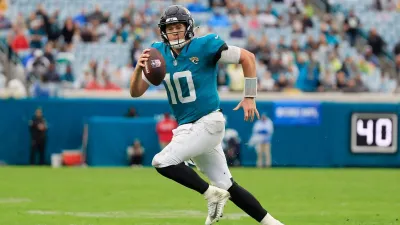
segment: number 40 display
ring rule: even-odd
[[[397,144],[398,142],[398,118],[397,113],[353,113],[351,121],[351,151],[354,153],[396,153],[398,148]]]
[[[391,119],[386,118],[379,118],[381,119],[377,119],[375,123],[372,119],[367,120],[359,119],[357,122],[357,134],[361,136],[366,136],[366,142],[368,145],[372,145],[375,138],[375,144],[378,146],[383,147],[387,147],[391,145],[392,143],[392,128],[393,128]],[[386,135],[384,137],[383,135],[383,131],[385,131]],[[365,123],[366,121],[366,125],[365,127]],[[374,126],[375,124],[375,128],[374,130]]]

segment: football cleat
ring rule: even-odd
[[[207,225],[211,225],[215,222],[219,221],[223,214],[223,210],[225,205],[230,197],[230,195],[228,191],[218,188],[214,186],[209,186],[209,188],[204,194],[205,198],[208,202],[208,216],[207,216],[205,224]]]

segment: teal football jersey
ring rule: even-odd
[[[182,49],[179,55],[175,58],[169,46],[162,42],[154,42],[151,47],[158,49],[165,59],[166,65],[166,75],[163,83],[167,91],[168,99],[174,115],[177,120],[179,125],[195,121],[215,110],[219,109],[220,103],[217,87],[217,65],[215,61],[215,57],[221,47],[226,44],[217,34],[209,34],[204,36],[193,38],[190,43],[186,44]]]

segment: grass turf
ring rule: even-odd
[[[153,168],[66,168],[58,169],[35,167],[0,167],[0,225],[189,225],[204,224],[207,210],[205,200],[198,194],[160,176]],[[236,181],[255,195],[266,209],[287,225],[400,225],[400,170],[392,169],[260,169],[239,168],[231,170]],[[245,214],[230,201],[225,209],[225,217],[217,225],[249,225],[258,223]]]

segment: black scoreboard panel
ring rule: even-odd
[[[398,148],[398,119],[397,114],[393,114],[389,113],[385,114],[381,113],[353,113],[351,121],[351,151],[354,153],[396,153]]]

